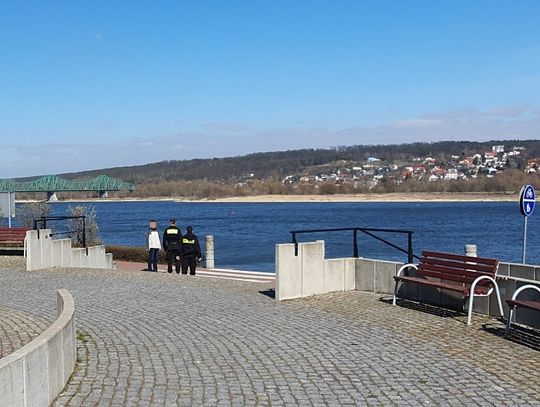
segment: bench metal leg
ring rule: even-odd
[[[497,283],[492,277],[486,276],[479,277],[472,283],[469,296],[469,302],[468,311],[467,326],[471,325],[472,314],[474,294],[476,286],[479,281],[487,279],[492,283],[495,290],[498,303],[499,311],[502,318],[504,318],[503,308]],[[490,293],[488,292],[487,297]]]
[[[469,327],[471,324],[472,314],[473,304],[473,300],[474,296],[472,293],[469,297],[468,311],[467,324]]]
[[[505,338],[508,337],[508,336],[510,329],[513,315],[514,307],[511,307],[509,313],[509,314],[506,325],[505,334],[504,333]]]

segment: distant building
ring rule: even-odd
[[[419,173],[425,173],[427,170],[425,165],[424,164],[420,164],[416,163],[414,164],[413,165],[413,171]]]
[[[457,169],[451,168],[452,169],[448,169],[447,173],[444,175],[444,179],[447,180],[457,180],[458,178],[458,173]]]

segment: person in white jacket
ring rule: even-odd
[[[157,272],[158,256],[159,251],[161,248],[160,236],[157,230],[157,222],[154,220],[150,220],[150,228],[147,234],[148,263],[148,267],[144,271],[150,271]]]

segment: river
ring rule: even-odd
[[[93,205],[96,210],[101,239],[107,244],[137,246],[145,246],[145,233],[149,219],[157,219],[160,233],[166,227],[170,218],[176,218],[182,230],[191,224],[204,247],[204,235],[214,235],[216,267],[258,271],[274,271],[275,244],[291,242],[290,230],[350,227],[408,229],[413,231],[413,247],[416,255],[425,249],[462,253],[466,244],[477,244],[479,256],[491,257],[510,262],[522,262],[523,219],[517,202],[436,202],[296,203],[236,203],[145,201],[127,201],[123,202],[69,203],[62,202],[51,204],[51,215],[66,215],[69,206],[84,205]],[[300,236],[300,241],[324,239],[326,243],[327,257],[352,256],[352,232],[334,232]],[[374,258],[405,261],[406,255],[367,236],[359,234],[358,243],[361,256]],[[528,221],[527,263],[540,264],[540,215],[532,213]],[[407,243],[404,235],[384,235],[399,246],[405,248]]]

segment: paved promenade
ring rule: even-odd
[[[269,296],[273,284],[142,272],[80,270],[61,270],[30,272],[16,271],[17,264],[3,264],[0,258],[0,310],[7,309],[35,321],[52,321],[54,314],[57,288],[67,288],[76,300],[79,366],[55,406],[282,406],[427,405],[469,406],[474,405],[540,405],[540,350],[501,338],[502,324],[491,319],[475,317],[475,326],[466,328],[463,317],[447,313],[440,315],[404,307],[392,307],[381,296],[359,292],[339,293],[279,303]]]

